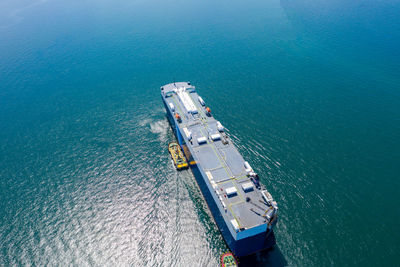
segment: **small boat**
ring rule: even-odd
[[[175,166],[178,170],[182,170],[183,169],[188,168],[188,164],[181,150],[179,145],[176,143],[171,143],[170,145],[169,143],[169,148],[168,148],[173,160]]]
[[[238,264],[234,256],[231,252],[228,252],[221,255],[221,266],[224,267],[237,267],[238,265]]]

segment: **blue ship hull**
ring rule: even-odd
[[[233,237],[216,203],[216,200],[211,193],[210,189],[205,182],[205,177],[199,168],[199,163],[194,164],[190,164],[190,167],[198,185],[204,197],[214,219],[230,250],[238,257],[240,257],[252,254],[256,252],[270,248],[275,245],[276,241],[272,230],[266,233],[264,232],[250,237],[237,240]],[[165,102],[164,98],[162,98],[167,113],[167,117],[177,139],[189,162],[193,161],[189,150],[185,143],[179,128]]]

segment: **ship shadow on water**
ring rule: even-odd
[[[281,251],[278,246],[279,245],[274,245],[273,247],[267,250],[260,252],[256,253],[256,254],[244,257],[239,258],[239,266],[241,267],[252,266],[252,267],[259,266],[269,266],[275,267],[288,266],[288,264]]]

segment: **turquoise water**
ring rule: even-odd
[[[228,129],[240,151],[258,173],[279,204],[280,219],[275,230],[277,245],[272,251],[243,260],[245,266],[394,266],[400,263],[399,203],[400,139],[400,5],[398,1],[289,0],[211,1],[109,1],[5,0],[0,3],[0,238],[0,265],[163,266],[217,266],[220,254],[227,250],[191,173],[174,171],[166,147],[174,138],[167,122],[159,93],[159,86],[174,81],[191,81],[217,117]]]

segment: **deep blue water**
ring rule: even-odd
[[[159,86],[174,81],[191,81],[233,138],[240,151],[256,170],[279,204],[280,219],[275,230],[277,245],[273,250],[242,261],[248,266],[394,266],[400,263],[400,197],[400,5],[400,1],[286,0],[156,1],[113,1],[3,0],[0,6],[0,265],[123,266],[217,266],[220,254],[228,249],[216,227],[191,173],[174,171],[166,147],[174,138],[166,119],[159,93]]]

